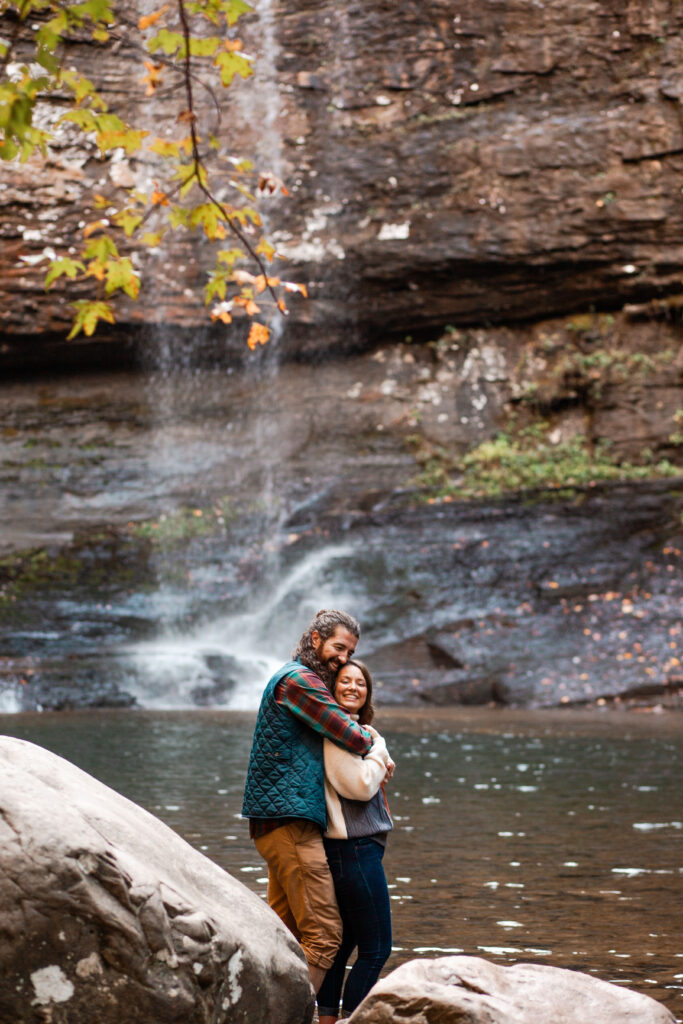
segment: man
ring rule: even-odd
[[[247,776],[242,814],[250,819],[250,834],[269,869],[268,902],[300,942],[308,964],[310,980],[316,994],[341,942],[342,927],[322,840],[327,821],[324,786],[323,739],[328,738],[341,747],[364,756],[372,745],[372,737],[334,702],[331,692],[337,670],[353,656],[360,632],[357,621],[342,611],[319,611],[301,639],[291,661],[285,664],[268,682],[259,708]]]

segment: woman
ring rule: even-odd
[[[346,1017],[353,1012],[374,984],[391,951],[390,899],[382,863],[387,834],[393,827],[382,785],[385,779],[393,774],[394,764],[387,751],[385,740],[370,727],[374,740],[372,750],[363,758],[341,749],[326,739],[324,743],[325,780],[328,821],[324,842],[343,925],[342,943],[318,993],[319,1024],[336,1024],[343,989],[342,1014]],[[367,727],[373,718],[372,677],[363,662],[352,659],[338,671],[334,688],[334,696],[338,704]],[[344,984],[347,960],[356,946],[358,950],[357,958]]]

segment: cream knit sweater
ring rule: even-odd
[[[378,793],[381,784],[386,776],[387,763],[390,759],[385,740],[373,729],[365,726],[373,736],[373,746],[364,758],[342,749],[328,739],[324,740],[325,791],[328,820],[328,826],[325,836],[329,838],[342,839],[348,838],[346,824],[339,797],[353,800],[368,801]]]

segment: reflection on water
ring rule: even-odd
[[[683,723],[679,717],[471,711],[453,709],[434,712],[390,712],[379,720],[398,765],[390,800],[395,823],[385,862],[392,897],[395,945],[387,970],[416,955],[430,957],[462,952],[504,963],[528,961],[578,969],[655,996],[683,1019],[683,945],[679,920],[683,882],[683,805],[680,782],[683,747]],[[158,815],[196,847],[263,896],[266,875],[238,813],[253,724],[252,714],[208,710],[193,712],[115,712],[0,717],[0,729],[55,750]]]

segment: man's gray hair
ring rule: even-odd
[[[312,633],[317,630],[323,642],[330,638],[335,632],[338,627],[343,627],[358,639],[360,635],[360,625],[351,615],[339,610],[320,610],[302,636],[292,656],[294,660],[300,661],[304,664],[310,665],[311,655],[316,663],[317,661],[312,642]]]

